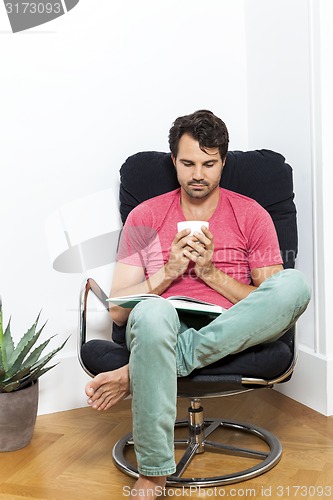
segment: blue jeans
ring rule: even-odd
[[[288,330],[305,310],[309,302],[311,293],[302,273],[296,270],[284,270],[264,281],[256,290],[205,326],[197,330],[181,323],[174,307],[165,299],[149,299],[140,303],[132,310],[127,323],[126,340],[130,355],[129,367],[132,398],[133,430],[133,437],[139,472],[147,476],[161,476],[173,474],[175,470],[174,449],[174,425],[176,414],[177,377],[187,376],[195,369],[204,367],[230,354],[236,353],[255,345],[276,340]]]

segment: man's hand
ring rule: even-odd
[[[184,229],[176,234],[175,238],[171,246],[169,259],[165,266],[165,272],[167,276],[174,280],[183,274],[187,270],[190,260],[188,255],[191,248],[189,244],[191,241],[189,237],[190,231],[189,229]]]
[[[195,263],[194,270],[197,276],[201,278],[206,277],[214,272],[215,267],[212,261],[214,253],[214,248],[213,235],[207,228],[203,226],[202,230],[204,234],[197,232],[194,233],[194,238],[188,240],[187,247],[191,248],[184,248],[184,255],[188,258]]]

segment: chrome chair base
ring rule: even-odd
[[[188,428],[188,436],[183,439],[175,439],[175,447],[187,447],[177,465],[175,474],[167,478],[167,486],[182,487],[198,486],[203,487],[220,486],[244,481],[263,474],[275,466],[280,460],[282,453],[282,448],[278,439],[271,433],[259,427],[242,422],[218,419],[210,419],[204,420],[203,411],[199,399],[192,399],[189,414],[188,420],[178,420],[175,424],[175,432],[182,427]],[[200,461],[200,455],[209,451],[240,457],[240,470],[210,477],[186,477],[185,473],[187,468],[195,457]],[[133,447],[132,434],[128,434],[116,443],[112,453],[115,464],[124,473],[136,479],[139,475],[137,468],[126,459],[129,449]],[[235,446],[209,439],[211,434],[221,429],[231,429],[237,436],[237,440],[242,436],[253,436],[261,446],[254,448],[246,446]],[[241,458],[249,458],[258,461],[254,466],[242,469]],[[263,449],[262,443],[265,443],[265,449]]]

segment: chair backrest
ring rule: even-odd
[[[298,247],[296,212],[294,201],[292,170],[281,154],[266,149],[245,152],[239,151],[232,151],[228,152],[221,179],[220,185],[225,188],[253,198],[269,212],[275,225],[279,240],[281,253],[285,268],[294,268]],[[175,170],[170,153],[150,151],[138,153],[129,157],[122,166],[120,170],[120,210],[123,224],[132,209],[140,203],[148,199],[175,189],[179,186]],[[114,341],[123,342],[124,331],[115,325],[113,333]],[[285,334],[285,340],[290,346],[293,341],[293,334]]]

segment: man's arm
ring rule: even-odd
[[[251,273],[253,285],[244,284],[229,276],[214,266],[212,271],[201,277],[206,284],[227,298],[227,299],[234,304],[246,297],[258,287],[263,282],[269,277],[283,270],[282,265],[273,265],[265,267],[253,269]]]
[[[160,294],[171,284],[166,275],[163,267],[147,280],[145,278],[144,268],[130,265],[118,262],[115,268],[112,286],[110,296],[123,296],[135,294],[144,294],[149,293]],[[109,309],[113,320],[116,324],[120,326],[126,323],[131,310],[131,309],[113,305],[111,304]]]
[[[168,262],[149,278],[145,279],[145,270],[143,266],[134,266],[119,262],[116,264],[113,277],[113,281],[110,296],[123,296],[135,294],[143,294],[152,293],[160,295],[170,286],[173,281],[185,272],[190,262],[189,258],[184,255],[184,249],[187,248],[189,230],[186,229],[179,232],[172,243]],[[114,322],[120,326],[126,323],[131,310],[120,306],[115,306],[110,304],[110,313]]]
[[[203,227],[204,234],[198,233],[194,234],[199,242],[189,241],[188,245],[192,248],[192,252],[186,249],[184,250],[184,254],[195,263],[195,272],[207,285],[225,297],[234,304],[243,299],[258,287],[263,282],[269,277],[276,273],[280,272],[283,268],[281,264],[252,269],[251,276],[253,285],[249,285],[242,283],[215,267],[212,261],[214,250],[213,236],[208,229]]]

